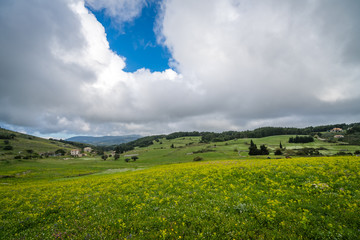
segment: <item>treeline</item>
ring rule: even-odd
[[[9,139],[7,140],[11,139],[14,139],[16,135],[14,134],[0,134],[0,139]]]
[[[195,131],[191,132],[175,132],[165,136],[166,139],[169,140],[178,138],[182,137],[197,136],[201,136],[202,133]]]
[[[298,136],[294,137],[290,137],[288,142],[291,143],[307,143],[314,142],[314,138],[311,136]]]
[[[154,141],[155,141],[159,142],[160,140],[161,139],[166,137],[166,135],[155,135],[153,136],[149,136],[141,138],[138,139],[127,143],[123,143],[119,145],[118,145],[114,148],[115,152],[120,154],[124,152],[133,150],[136,147],[146,147],[152,145]]]
[[[190,132],[177,132],[166,135],[158,135],[145,137],[126,143],[121,144],[116,146],[111,146],[117,153],[121,153],[132,150],[136,147],[146,147],[152,145],[154,141],[159,142],[161,138],[166,138],[168,140],[183,137],[196,136],[200,136],[201,138],[200,142],[204,143],[215,142],[220,142],[243,138],[259,138],[278,135],[308,135],[313,136],[321,132],[328,131],[334,128],[340,128],[347,129],[356,126],[360,125],[360,123],[356,123],[348,124],[343,123],[341,124],[326,125],[322,126],[301,128],[273,127],[264,127],[253,130],[241,131],[226,131],[221,133],[209,132],[200,132],[196,131]]]
[[[86,147],[90,147],[89,146],[93,148],[94,150],[95,146],[88,144],[81,143],[77,142],[62,140],[63,139],[57,140],[51,138],[48,140],[57,141],[58,141],[62,143],[72,145],[74,146],[82,149]]]

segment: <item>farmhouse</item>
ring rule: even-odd
[[[90,147],[86,147],[82,150],[84,150],[84,152],[90,152],[88,153],[92,152],[92,148]]]
[[[343,131],[342,128],[334,128],[329,131],[331,132],[342,132]]]
[[[70,153],[72,157],[73,156],[79,156],[80,154],[80,150],[78,149],[72,149]]]

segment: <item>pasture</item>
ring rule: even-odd
[[[25,164],[19,173],[21,164],[6,167],[1,174],[15,175],[17,177],[0,179],[0,239],[275,239],[357,239],[360,227],[360,176],[360,159],[356,157],[324,157],[281,159],[253,159],[221,160],[159,165],[161,160],[146,164],[139,161],[145,158],[145,152],[138,162],[87,160],[76,159],[65,161],[58,160],[54,163],[35,161]],[[38,166],[47,167],[41,170]]]

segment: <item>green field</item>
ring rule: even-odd
[[[148,147],[140,148],[124,153],[116,162],[113,156],[104,161],[97,155],[76,158],[67,156],[43,158],[13,159],[17,152],[32,148],[35,152],[54,151],[60,147],[71,149],[72,145],[62,146],[60,142],[47,140],[19,134],[7,143],[15,147],[11,152],[0,149],[0,239],[357,239],[360,231],[360,158],[355,156],[306,157],[285,159],[285,154],[290,154],[301,148],[314,148],[324,155],[333,155],[338,152],[353,153],[360,146],[345,145],[339,142],[331,143],[317,139],[313,143],[301,144],[288,144],[289,135],[252,139],[258,146],[265,144],[270,151],[270,155],[249,157],[248,150],[251,139],[242,139],[213,143],[200,143],[200,137],[186,137],[169,140],[161,139]],[[285,149],[283,156],[275,156],[274,152],[281,142]],[[138,155],[137,161],[124,162],[133,155]],[[193,162],[194,157],[201,157],[203,161]],[[0,140],[1,147],[5,146],[5,140]]]
[[[118,172],[114,170],[91,175],[76,176],[82,169],[68,167],[68,172],[63,168],[59,176],[46,178],[44,175],[30,172],[22,175],[23,181],[19,181],[15,178],[0,179],[0,218],[0,239],[197,239],[357,239],[360,227],[360,177],[360,159],[356,157],[320,157],[315,158],[280,159],[262,160],[255,159],[201,162],[163,165],[137,171]],[[88,170],[92,171],[96,164],[91,163]]]

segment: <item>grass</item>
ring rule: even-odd
[[[26,155],[26,150],[32,150],[39,154],[45,152],[54,152],[59,149],[64,149],[69,151],[71,149],[75,147],[73,146],[56,141],[52,141],[50,140],[28,135],[7,130],[0,128],[0,135],[9,135],[13,133],[14,139],[0,139],[0,161],[9,160],[13,159],[17,155],[21,154],[22,155]],[[11,150],[4,150],[4,146],[10,145],[14,148]],[[5,142],[8,141],[8,143]]]
[[[55,178],[46,177],[19,182],[15,178],[1,179],[0,190],[0,239],[200,239],[357,239],[360,226],[360,177],[360,159],[356,157],[317,157],[319,158],[230,160],[162,165],[138,171],[117,172],[66,178],[62,175]],[[102,162],[102,166],[111,167],[119,162]],[[99,166],[91,161],[88,170],[92,170]],[[66,174],[72,175],[70,166]]]
[[[10,142],[14,147],[14,153],[10,154],[1,149],[0,166],[0,239],[268,239],[357,239],[360,228],[360,173],[360,157],[308,157],[288,159],[276,159],[273,152],[281,143],[286,149],[291,150],[307,147],[322,148],[321,153],[331,155],[344,150],[352,153],[360,147],[326,142],[316,139],[314,143],[300,144],[287,144],[288,136],[276,136],[252,140],[259,146],[265,143],[271,151],[270,160],[265,156],[248,157],[248,148],[251,139],[240,139],[217,143],[199,143],[200,137],[187,137],[170,140],[163,139],[146,148],[138,148],[124,154],[116,162],[112,157],[104,162],[99,156],[77,158],[59,157],[13,160],[13,155],[20,150],[33,149],[37,151],[53,151],[61,147],[58,142],[18,135]],[[139,158],[136,162],[125,162],[126,155],[138,154]],[[203,162],[192,162],[196,156],[203,157]]]

